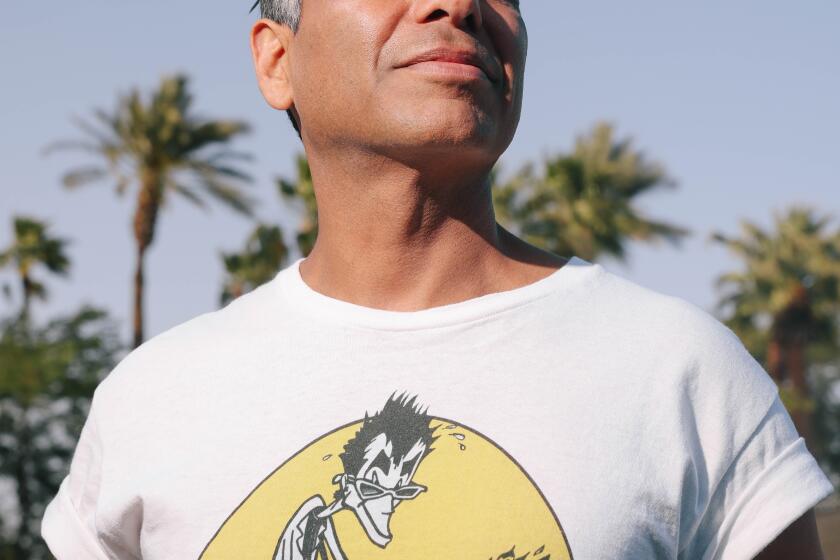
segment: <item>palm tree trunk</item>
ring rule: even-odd
[[[137,250],[136,257],[136,267],[134,279],[134,324],[133,343],[134,349],[144,342],[144,315],[143,311],[144,281],[144,258],[146,251],[153,241],[157,215],[160,204],[161,190],[160,180],[154,171],[146,169],[141,172],[140,189],[134,219],[134,232]]]
[[[770,341],[767,353],[767,370],[773,380],[778,384],[779,384],[783,381],[784,373],[782,369],[782,354],[780,341],[774,336]]]
[[[29,460],[31,444],[31,435],[28,424],[27,409],[24,405],[21,410],[21,424],[18,433],[18,443],[19,447],[17,455],[17,460],[14,468],[17,490],[17,494],[21,526],[20,530],[18,531],[19,539],[18,545],[22,545],[23,535],[28,535],[32,514],[32,500],[29,488],[29,476],[27,471],[27,467]]]
[[[788,345],[787,354],[787,370],[791,379],[792,385],[802,394],[807,396],[808,390],[806,376],[805,349],[805,341],[798,337]]]
[[[133,347],[135,348],[141,345],[144,339],[143,292],[144,294],[144,257],[145,251],[142,247],[138,247],[136,258],[136,266],[134,278],[133,321]]]
[[[21,311],[21,317],[24,321],[28,321],[30,305],[33,289],[31,280],[26,272],[23,272],[21,276],[23,293],[23,299]]]
[[[788,303],[776,316],[772,330],[771,344],[768,350],[768,361],[778,378],[783,381],[792,393],[797,404],[791,412],[791,416],[800,435],[804,437],[809,448],[813,451],[813,442],[811,436],[811,397],[807,381],[806,349],[810,340],[814,321],[814,316],[807,288],[800,283],[793,286],[791,290]]]
[[[806,399],[810,397],[807,385],[806,376],[805,347],[806,343],[801,337],[796,337],[788,346],[786,350],[786,367],[791,381],[791,385],[798,398]],[[793,418],[799,432],[802,437],[804,437],[809,448],[813,451],[813,443],[811,440],[811,415],[809,410],[799,408]]]

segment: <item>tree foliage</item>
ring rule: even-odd
[[[647,192],[675,185],[660,164],[648,160],[643,153],[635,149],[631,139],[615,140],[612,126],[604,122],[596,124],[588,134],[578,137],[573,151],[549,158],[540,166],[529,162],[507,181],[494,185],[494,206],[498,221],[528,242],[559,255],[574,256],[593,261],[600,254],[607,254],[620,259],[625,257],[626,245],[629,240],[656,241],[664,239],[677,245],[690,231],[682,227],[644,217],[636,205],[637,198]]]
[[[768,231],[749,221],[742,221],[740,235],[730,237],[716,231],[709,238],[724,245],[742,261],[741,269],[723,274],[716,279],[716,287],[722,294],[717,304],[717,311],[722,321],[736,333],[756,359],[762,362],[779,386],[782,399],[814,453],[831,462],[830,468],[840,475],[840,431],[834,430],[839,410],[835,388],[838,374],[827,375],[840,365],[840,230],[828,231],[831,216],[821,216],[807,206],[791,206],[785,213],[774,212],[772,229]]]
[[[0,457],[0,478],[4,486],[14,488],[14,508],[0,510],[0,558],[17,560],[51,558],[40,536],[40,522],[46,505],[57,492],[60,482],[67,473],[77,439],[88,412],[91,398],[96,385],[116,364],[123,347],[119,340],[118,327],[103,310],[86,306],[70,316],[55,318],[41,327],[18,315],[0,320]]]
[[[65,250],[68,240],[50,235],[48,224],[31,217],[17,216],[13,222],[14,237],[11,245],[0,253],[0,268],[13,268],[20,280],[23,301],[21,313],[27,315],[32,298],[45,300],[48,294],[46,285],[33,276],[35,269],[41,266],[51,273],[64,276],[69,272],[70,263]]]
[[[773,332],[786,339],[802,337],[812,346],[812,356],[816,361],[832,360],[837,342],[837,316],[840,311],[840,229],[830,233],[828,226],[833,219],[829,216],[818,216],[813,209],[803,206],[792,206],[783,213],[774,211],[772,228],[768,231],[745,219],[740,225],[740,236],[728,236],[719,232],[712,232],[710,239],[725,246],[743,263],[742,269],[718,276],[714,285],[721,294],[716,309],[724,318],[724,322],[738,334],[753,355],[766,362]],[[791,310],[802,290],[807,293],[808,309],[803,311]]]
[[[304,154],[297,154],[295,158],[296,177],[293,181],[281,177],[277,181],[278,192],[283,200],[298,203],[302,206],[302,217],[296,232],[296,242],[301,255],[306,256],[311,252],[318,234],[318,215],[317,204],[312,176],[308,161]]]
[[[238,253],[220,253],[226,273],[220,301],[221,306],[227,305],[230,301],[270,280],[275,276],[285,263],[289,253],[280,227],[260,223],[251,234],[246,242],[244,250]]]
[[[201,208],[207,208],[207,198],[215,200],[243,215],[252,216],[254,202],[242,192],[241,186],[251,181],[251,177],[236,165],[237,161],[250,159],[250,155],[227,148],[233,139],[249,130],[246,122],[231,120],[209,120],[195,115],[186,75],[163,77],[159,87],[146,102],[137,89],[119,97],[116,109],[112,113],[99,109],[93,112],[94,122],[77,118],[76,123],[86,137],[81,140],[59,141],[47,147],[46,152],[68,149],[85,152],[98,159],[99,163],[75,168],[63,176],[63,185],[71,189],[103,179],[113,180],[116,192],[122,196],[133,184],[137,187],[133,226],[136,248],[136,270],[134,280],[134,347],[141,345],[144,337],[144,255],[154,240],[160,211],[172,196],[178,196]]]

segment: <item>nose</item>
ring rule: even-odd
[[[449,19],[454,26],[476,32],[482,27],[483,23],[480,4],[481,0],[417,0],[414,4],[415,19],[421,23],[443,19]]]

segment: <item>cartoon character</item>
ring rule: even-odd
[[[347,560],[332,521],[332,516],[343,510],[351,510],[371,541],[383,549],[394,539],[390,529],[390,519],[401,502],[414,499],[427,490],[425,486],[412,482],[420,462],[432,451],[431,445],[436,439],[430,426],[431,417],[416,402],[416,397],[391,395],[380,412],[365,418],[360,429],[346,444],[340,456],[344,472],[336,475],[331,482],[339,486],[329,506],[320,495],[312,496],[301,505],[286,525],[275,550],[274,560]]]

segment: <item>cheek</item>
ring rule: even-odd
[[[307,105],[325,117],[339,113],[323,109],[342,107],[340,114],[350,116],[363,111],[378,78],[377,69],[381,42],[388,36],[388,27],[392,22],[380,14],[374,14],[371,6],[353,9],[362,2],[335,2],[335,7],[329,10],[325,21],[311,25],[301,32],[294,65],[296,102],[300,110],[306,111]]]
[[[362,75],[369,75],[376,69],[382,44],[387,40],[400,19],[399,3],[392,0],[329,0],[331,7],[323,9],[318,21],[306,29],[306,58],[316,60],[320,71],[316,80],[326,79],[347,83],[348,79]]]
[[[512,46],[506,58],[505,67],[505,71],[508,81],[505,94],[509,103],[514,103],[520,101],[523,94],[525,73],[525,67],[527,48],[524,44],[517,44]]]

